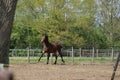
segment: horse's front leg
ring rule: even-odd
[[[55,55],[55,60],[54,64],[57,64],[57,57],[58,57],[56,53],[54,53]]]
[[[39,56],[38,62],[40,62],[41,58],[42,58],[44,54],[43,51],[40,57]]]
[[[50,54],[49,52],[47,55],[47,64],[49,64],[49,60]]]
[[[60,51],[59,54],[63,63],[65,63],[65,61],[63,59],[62,53]]]

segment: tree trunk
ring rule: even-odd
[[[17,2],[17,0],[0,0],[0,63],[7,64],[9,64],[9,53],[8,55],[9,49],[9,45],[11,32],[14,18],[15,11]]]

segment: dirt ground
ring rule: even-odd
[[[36,64],[18,64],[10,65],[10,69],[14,72],[15,76],[15,80],[110,80],[113,69],[113,63],[87,63],[73,64],[75,65],[71,64],[67,64],[63,65],[59,64],[55,65],[50,64],[48,65],[42,63],[38,63]],[[119,65],[115,78],[115,80],[120,80],[120,67]]]

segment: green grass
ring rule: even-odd
[[[92,61],[97,62],[110,62],[113,60],[110,58],[106,57],[102,57],[91,59],[93,58],[88,57],[84,57],[78,58],[80,57],[75,57],[74,60],[70,57],[64,57],[65,62],[67,63],[71,63],[75,62],[73,63],[87,62],[94,62]],[[26,63],[28,63],[28,61],[27,57],[10,57],[10,63],[13,64]],[[31,57],[30,59],[30,63],[36,63],[39,57]],[[47,62],[46,61],[46,57],[43,57],[40,62],[43,63]],[[53,56],[52,60],[50,57],[50,62],[54,62],[54,58],[55,59]],[[58,62],[61,63],[61,59],[59,58],[58,57]]]

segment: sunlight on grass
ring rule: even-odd
[[[92,58],[88,57],[84,57],[78,58],[80,57],[75,57],[74,59],[70,57],[64,57],[65,62],[67,63],[71,63],[75,62],[73,63],[87,62],[93,62],[91,61],[98,62],[111,62],[112,61],[111,58],[103,57],[94,58],[92,61]],[[26,63],[28,63],[28,58],[26,57],[10,57],[10,63],[13,64]],[[37,63],[39,58],[40,57],[31,57],[30,59],[30,63]],[[43,57],[40,62],[43,63],[45,63],[47,58],[45,57]],[[53,57],[52,59],[51,57],[49,61],[51,62],[54,62],[55,58]],[[60,64],[62,62],[59,56],[58,61]]]

